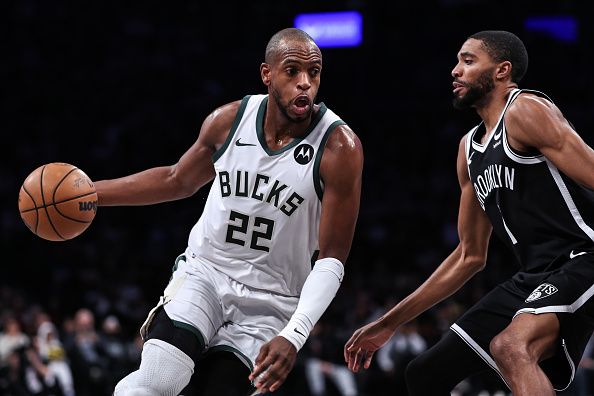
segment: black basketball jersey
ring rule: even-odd
[[[488,216],[498,237],[511,248],[519,262],[523,271],[533,272],[551,269],[559,257],[564,259],[584,251],[594,251],[594,192],[578,184],[562,173],[541,152],[521,153],[511,148],[507,141],[504,115],[511,103],[523,92],[534,94],[550,100],[545,94],[535,91],[518,89],[511,92],[507,102],[493,131],[481,145],[481,139],[487,132],[483,123],[476,126],[466,135],[466,156],[470,178],[478,200]]]

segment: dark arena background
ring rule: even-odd
[[[274,32],[293,25],[299,14],[354,11],[362,17],[360,44],[322,48],[324,67],[318,101],[323,101],[349,124],[361,139],[365,152],[364,184],[359,221],[343,284],[303,350],[291,375],[276,395],[406,395],[402,374],[407,361],[434,342],[464,310],[515,269],[515,260],[498,249],[500,242],[493,236],[487,267],[454,295],[407,325],[377,354],[371,369],[354,375],[346,372],[341,349],[353,330],[373,319],[418,286],[458,243],[456,225],[459,191],[455,167],[458,141],[479,119],[474,111],[457,111],[452,108],[452,72],[458,50],[468,35],[481,30],[510,30],[524,40],[530,56],[528,72],[520,87],[542,90],[554,100],[587,143],[594,144],[594,19],[589,1],[489,1],[485,0],[393,1],[270,1],[78,2],[27,0],[3,2],[0,6],[2,147],[0,224],[2,255],[0,279],[0,395],[53,395],[108,396],[119,378],[138,367],[139,355],[138,328],[166,285],[175,257],[185,249],[189,232],[201,213],[208,191],[207,186],[186,200],[145,207],[100,207],[91,226],[81,235],[66,242],[50,242],[31,234],[20,218],[17,203],[19,187],[29,173],[46,162],[66,162],[76,165],[94,180],[123,176],[152,166],[173,164],[195,140],[202,121],[214,108],[249,94],[266,93],[258,72],[267,41]],[[492,373],[467,380],[457,386],[455,395],[508,395],[508,391]],[[573,386],[562,395],[592,395],[592,357],[588,349]],[[52,364],[60,379],[72,374],[73,387],[45,384],[42,373]],[[341,385],[354,379],[355,389]]]

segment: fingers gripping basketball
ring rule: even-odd
[[[71,239],[81,234],[91,223],[95,216],[97,208],[97,195],[93,182],[83,171],[72,165],[64,163],[48,163],[37,168],[25,179],[19,192],[18,204],[21,217],[29,229],[41,238],[53,241],[61,241]]]

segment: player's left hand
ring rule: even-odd
[[[361,367],[368,369],[370,365],[375,352],[388,342],[388,340],[395,334],[395,329],[388,327],[381,318],[357,329],[346,343],[344,347],[344,357],[349,369],[354,372],[358,372]]]
[[[277,336],[262,346],[255,362],[256,364],[249,378],[260,393],[272,392],[277,390],[284,382],[295,364],[297,353],[295,346],[282,336]]]

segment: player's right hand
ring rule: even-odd
[[[364,326],[355,331],[351,337],[346,343],[344,347],[344,357],[349,369],[354,372],[358,372],[363,362],[363,368],[368,369],[371,363],[374,353],[386,343],[394,335],[395,329],[388,328],[381,318]]]
[[[260,393],[272,392],[278,389],[285,380],[295,364],[297,352],[296,348],[285,338],[281,336],[277,336],[263,345],[255,362],[256,364],[249,378]]]

